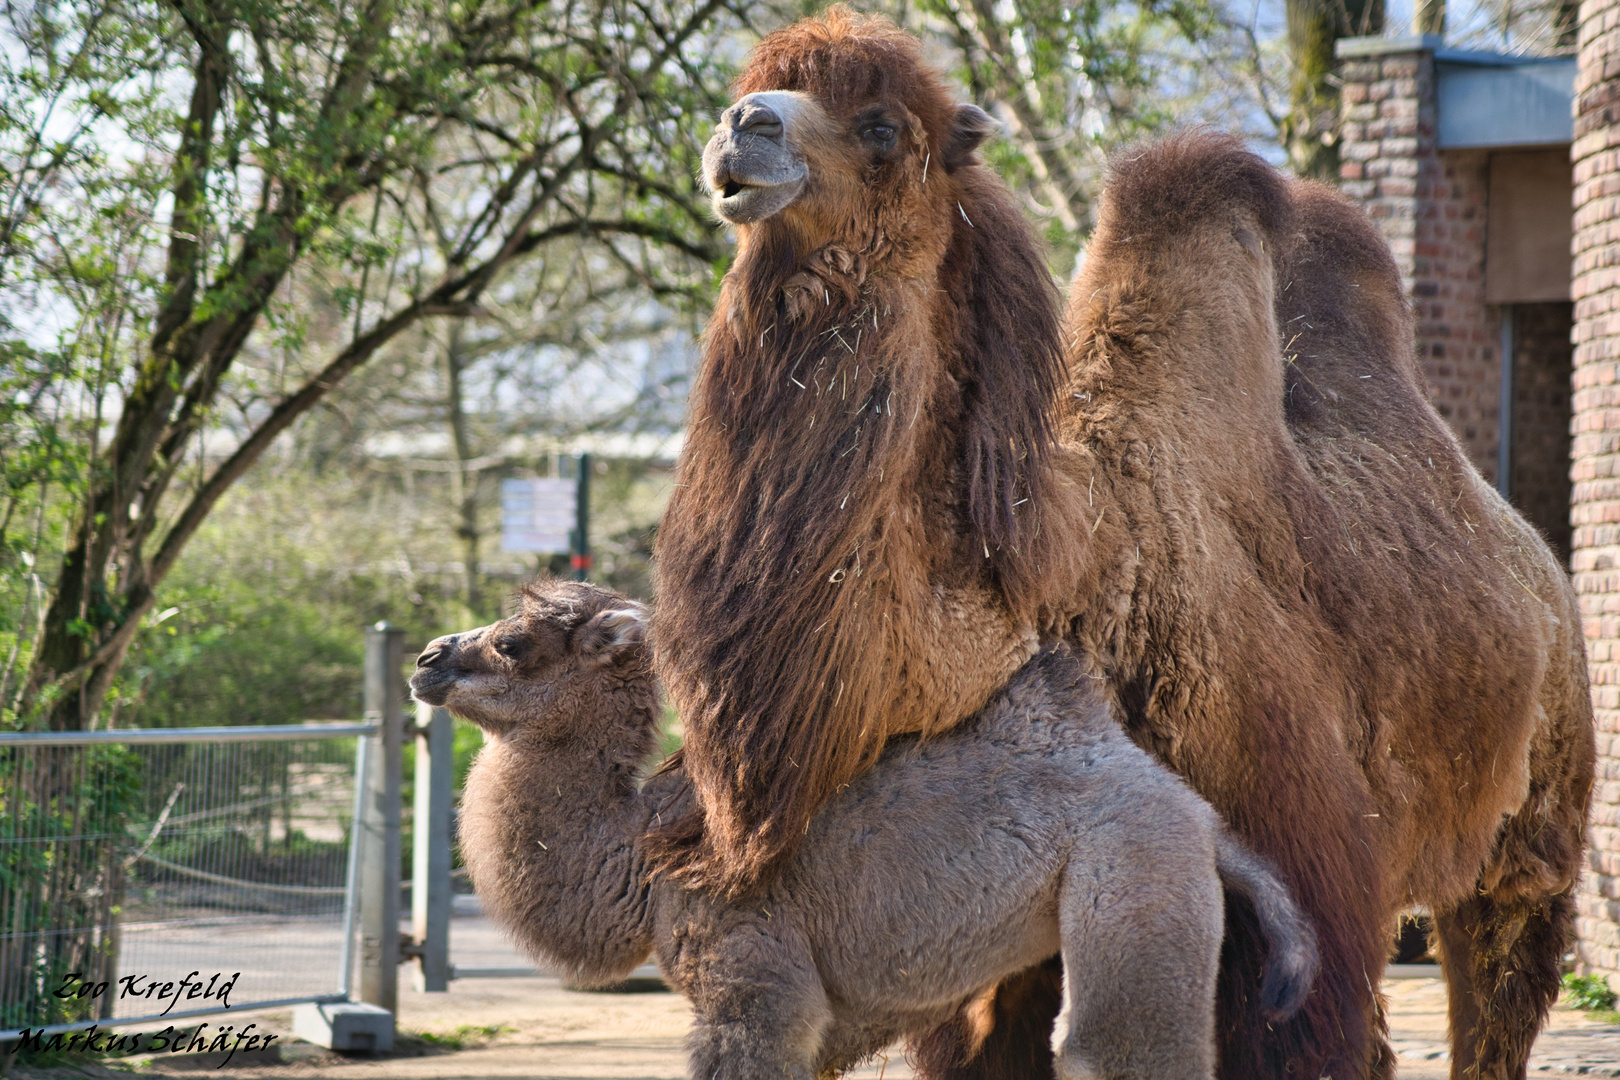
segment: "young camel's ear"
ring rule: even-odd
[[[645,609],[637,605],[609,609],[599,612],[576,631],[575,646],[581,655],[611,656],[628,646],[642,642],[645,638],[647,614]]]
[[[991,116],[975,104],[958,105],[944,154],[944,164],[948,172],[952,171],[970,160],[974,152],[987,138],[998,130],[999,126]]]

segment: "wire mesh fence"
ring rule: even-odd
[[[357,736],[375,732],[375,724],[330,724],[290,727],[0,735],[0,1033],[112,1019],[123,1020],[343,996],[348,990],[356,878],[352,839],[356,812]]]

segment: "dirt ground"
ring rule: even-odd
[[[164,1055],[124,1060],[121,1065],[147,1075],[193,1078],[204,1072],[228,1074],[235,1080],[474,1080],[515,1077],[555,1080],[677,1080],[685,1076],[682,1042],[690,1017],[684,999],[662,990],[621,993],[583,993],[566,990],[553,978],[457,980],[447,994],[424,994],[402,987],[399,1020],[402,1042],[393,1054],[376,1057],[346,1057],[290,1040],[291,1013],[230,1017],[237,1023],[258,1021],[260,1030],[282,1031],[285,1049],[269,1054],[240,1054],[221,1070],[219,1055]],[[1399,1054],[1401,1080],[1444,1080],[1447,1076],[1444,987],[1437,979],[1411,978],[1386,981],[1392,1036]],[[1620,1078],[1620,1027],[1597,1024],[1582,1013],[1557,1008],[1532,1061],[1530,1075],[1574,1074]],[[898,1051],[850,1074],[851,1080],[908,1080],[913,1074]],[[74,1074],[111,1080],[123,1074],[92,1066],[79,1069],[13,1069],[16,1080],[69,1080]]]

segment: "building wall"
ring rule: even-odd
[[[1599,758],[1587,866],[1578,897],[1578,960],[1584,969],[1620,972],[1620,0],[1583,0],[1580,7],[1579,70],[1575,86],[1576,114],[1572,151],[1575,191],[1573,262],[1574,338],[1571,567],[1583,615],[1596,716]]]
[[[1513,304],[1516,327],[1511,486],[1516,504],[1568,554],[1585,621],[1601,754],[1585,873],[1578,885],[1577,960],[1585,970],[1620,972],[1620,0],[1584,0],[1574,154],[1575,195],[1573,303]],[[1341,64],[1345,110],[1342,128],[1342,190],[1361,202],[1389,239],[1416,315],[1416,346],[1431,398],[1482,473],[1495,482],[1500,388],[1499,344],[1502,306],[1484,303],[1490,166],[1489,152],[1438,150],[1433,48],[1371,41]],[[1562,336],[1572,321],[1573,350]],[[1573,483],[1559,476],[1570,467]]]
[[[1510,442],[1512,465],[1509,490],[1513,504],[1545,535],[1555,552],[1568,565],[1571,533],[1570,518],[1571,482],[1569,472],[1571,442],[1572,306],[1567,300],[1512,305],[1514,351],[1512,381],[1513,411]]]
[[[1459,437],[1472,462],[1493,484],[1496,478],[1500,396],[1499,317],[1496,307],[1485,304],[1485,244],[1489,155],[1481,151],[1441,151],[1437,150],[1434,63],[1430,52],[1403,52],[1349,59],[1342,64],[1341,189],[1364,205],[1389,241],[1414,309],[1417,353],[1431,400]]]

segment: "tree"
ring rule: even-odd
[[[1535,55],[1570,53],[1578,46],[1579,4],[1574,0],[1485,0],[1479,4],[1458,9],[1452,26],[1448,27],[1448,40],[1461,47],[1497,50]]]
[[[724,0],[605,0],[535,4],[509,0],[371,0],[327,6],[256,0],[109,0],[103,3],[9,8],[0,123],[0,344],[10,361],[8,412],[0,412],[8,493],[7,530],[16,508],[48,518],[50,481],[65,472],[73,498],[62,508],[63,554],[51,584],[18,703],[30,723],[62,730],[90,726],[161,583],[218,500],[279,436],[357,368],[427,319],[467,319],[498,298],[508,272],[552,243],[581,241],[625,264],[706,277],[723,252],[695,185],[700,140],[722,95],[727,36],[744,21]],[[53,408],[70,412],[80,437],[53,452],[41,433]],[[222,429],[234,446],[211,469],[197,442]],[[26,541],[7,535],[0,557],[20,556]]]
[[[1286,0],[1288,54],[1290,59],[1289,110],[1281,120],[1278,133],[1291,167],[1297,175],[1337,182],[1339,159],[1337,140],[1340,108],[1339,94],[1334,75],[1336,64],[1336,42],[1343,37],[1378,34],[1384,30],[1385,0]],[[1435,4],[1419,7],[1425,18],[1434,19]]]
[[[398,384],[398,395],[383,395],[375,414],[396,433],[449,433],[441,462],[417,454],[400,465],[449,473],[443,516],[455,519],[460,545],[464,604],[479,617],[495,613],[486,605],[479,566],[489,522],[484,508],[498,478],[533,466],[539,453],[569,451],[580,439],[601,433],[674,432],[684,422],[684,388],[712,278],[682,278],[663,250],[644,245],[637,259],[581,241],[559,243],[511,274],[499,303],[488,302],[479,317],[451,322],[442,333],[423,333],[419,350],[433,362]],[[448,250],[458,229],[445,229],[449,208],[440,217],[440,245]]]
[[[1204,78],[1213,57],[1200,51],[1225,31],[1218,0],[1091,0],[1078,4],[1046,0],[922,0],[914,5],[897,3],[894,14],[906,25],[932,39],[950,58],[974,100],[992,109],[1005,123],[1006,143],[990,148],[998,169],[1026,192],[1026,209],[1047,223],[1046,235],[1061,267],[1070,262],[1090,228],[1091,198],[1099,186],[1107,151],[1173,121],[1198,118],[1190,100],[1216,88]]]

